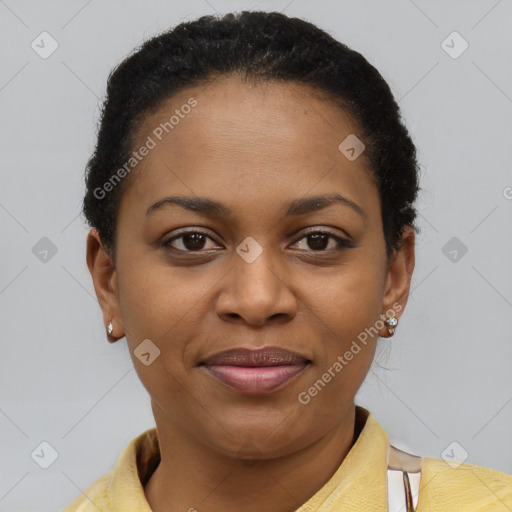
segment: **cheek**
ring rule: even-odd
[[[352,262],[337,272],[316,281],[307,288],[307,302],[321,316],[323,321],[332,328],[334,334],[339,334],[345,339],[349,336],[357,335],[357,333],[375,323],[381,313],[383,292],[380,285],[383,279],[382,273],[375,264],[367,265],[357,262]]]
[[[319,281],[308,288],[308,306],[314,314],[312,319],[323,333],[319,339],[321,346],[316,350],[317,362],[313,381],[324,378],[329,382],[318,401],[327,404],[338,399],[342,396],[353,396],[366,376],[373,359],[379,330],[377,322],[382,312],[382,292],[380,285],[382,278],[381,271],[375,263],[365,263],[362,257],[350,262],[337,273]]]
[[[127,340],[133,360],[139,375],[145,386],[156,386],[151,394],[159,388],[158,379],[167,380],[174,391],[179,391],[181,382],[186,378],[187,367],[195,360],[189,353],[190,340],[199,340],[209,321],[212,317],[209,293],[222,276],[216,272],[205,272],[202,277],[193,274],[194,269],[176,268],[161,262],[150,264],[151,258],[138,258],[132,253],[129,260],[118,263],[120,308]],[[142,351],[145,342],[149,349],[159,355],[153,364],[146,367],[138,356]]]
[[[185,370],[182,361],[188,339],[195,337],[201,324],[198,320],[198,310],[204,305],[201,300],[208,288],[184,276],[183,270],[178,276],[178,271],[160,264],[149,265],[148,259],[138,261],[132,254],[129,261],[118,265],[119,279],[119,296],[120,308],[127,341],[135,369],[141,382],[150,395],[157,403],[162,404],[172,398],[173,407],[166,407],[166,411],[172,415],[186,405],[187,395],[184,391]]]
[[[322,333],[318,339],[319,345],[315,352],[316,358],[314,370],[302,388],[298,397],[305,418],[316,419],[318,429],[326,428],[340,418],[340,411],[352,404],[354,398],[368,372],[374,357],[378,335],[371,329],[379,318],[380,310],[382,304],[375,274],[366,268],[366,272],[348,272],[334,279],[327,280],[312,291],[310,306],[315,313],[314,321]]]
[[[138,256],[132,252],[129,259],[118,264],[119,298],[123,323],[127,332],[127,338],[154,337],[156,341],[162,341],[165,337],[175,326],[179,327],[180,321],[199,302],[205,291],[204,286],[188,272],[161,262],[153,262],[154,258],[143,255]]]

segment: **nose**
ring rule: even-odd
[[[270,249],[265,249],[254,261],[250,262],[236,254],[234,258],[233,267],[222,282],[223,286],[216,303],[217,315],[225,321],[243,323],[253,326],[261,326],[269,322],[284,323],[290,321],[297,313],[297,304],[295,296],[290,286],[290,277],[286,272],[284,265],[276,265],[276,258],[271,255]]]

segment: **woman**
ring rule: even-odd
[[[110,342],[126,337],[137,373],[150,395],[156,427],[138,436],[125,449],[112,473],[99,479],[64,511],[242,511],[431,510],[512,510],[512,476],[482,467],[408,455],[389,446],[387,434],[368,411],[354,404],[354,398],[371,365],[378,337],[391,338],[406,307],[414,264],[416,198],[419,188],[415,147],[401,121],[398,107],[381,75],[364,58],[310,23],[277,13],[247,12],[216,18],[208,16],[181,25],[146,42],[111,73],[96,148],[88,166],[84,212],[91,227],[87,240],[87,259]]]

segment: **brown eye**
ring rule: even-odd
[[[324,231],[311,231],[296,242],[298,243],[304,240],[306,241],[304,250],[311,250],[316,252],[327,251],[327,252],[341,250],[344,248],[354,247],[354,244],[350,241],[337,236],[330,232]],[[328,247],[331,241],[331,248]]]
[[[314,250],[326,250],[328,245],[332,238],[324,233],[317,233],[315,234],[310,234],[306,236],[308,247]]]
[[[190,231],[175,236],[161,243],[163,247],[170,247],[176,251],[187,252],[194,252],[203,250],[208,239],[213,242],[213,239],[205,233],[197,231]]]

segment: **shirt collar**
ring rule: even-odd
[[[363,509],[378,511],[387,511],[387,462],[388,436],[369,411],[356,405],[356,431],[360,432],[356,441],[337,470],[323,487],[303,505],[296,512],[314,512],[322,506],[323,511],[337,510],[358,511]],[[160,461],[160,455],[157,428],[152,428],[139,435],[128,444],[121,454],[111,474],[105,497],[108,512],[119,510],[136,510],[140,512],[152,512],[144,494],[144,486]]]
[[[349,512],[354,512],[364,510],[370,510],[378,512],[387,510],[387,456],[389,441],[387,434],[369,411],[356,405],[356,422],[359,426],[360,433],[356,441],[337,470],[325,485],[303,505],[296,512],[330,511],[343,510]]]

